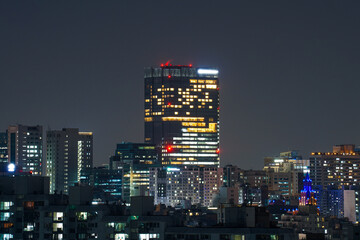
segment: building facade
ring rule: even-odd
[[[335,145],[332,152],[315,152],[311,153],[310,160],[310,176],[313,181],[314,185],[322,186],[323,189],[330,185],[334,185],[339,187],[344,186],[351,186],[353,185],[358,186],[360,182],[360,152],[356,150],[354,145],[349,144],[347,145]]]
[[[152,168],[150,171],[150,195],[154,196],[155,204],[164,204],[170,206],[178,206],[186,209],[192,205],[199,205],[208,207],[213,205],[214,198],[219,188],[222,184],[222,169],[215,167],[184,166],[183,166],[178,167],[162,167]]]
[[[43,161],[43,131],[42,126],[32,126],[14,125],[8,127],[8,156],[9,162],[14,163],[17,167],[19,171],[32,173],[34,175],[41,175],[43,171],[42,167]]]
[[[79,129],[73,128],[65,128],[61,130],[53,130],[47,131],[47,136],[46,143],[47,141],[46,158],[46,175],[50,177],[50,193],[59,192],[68,193],[69,187],[82,180],[82,178],[86,178],[86,174],[93,165],[93,134],[90,132],[79,132]]]
[[[196,165],[219,166],[219,95],[219,89],[218,70],[205,68],[195,68],[191,66],[174,66],[167,64],[157,68],[145,68],[145,142],[154,144],[159,148],[161,153],[160,160],[163,165]]]
[[[122,170],[123,174],[123,178],[122,182],[123,186],[122,198],[124,201],[129,202],[131,196],[149,195],[150,168],[155,166],[157,162],[158,157],[157,152],[155,145],[146,143],[133,143],[129,142],[127,143],[121,143],[117,145],[114,156],[110,158],[110,168],[113,170]]]
[[[303,179],[305,175],[309,172],[309,160],[305,160],[295,151],[290,151],[286,152],[282,152],[279,156],[275,157],[266,157],[264,160],[264,171],[266,172],[268,189],[276,194],[284,196],[295,196],[299,195],[302,188]]]
[[[7,131],[5,132],[0,132],[0,163],[8,163],[8,136]]]

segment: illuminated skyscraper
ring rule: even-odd
[[[161,163],[164,165],[187,165],[210,166],[219,166],[219,155],[219,89],[218,70],[211,68],[195,68],[190,65],[186,66],[180,65],[175,66],[167,64],[161,66],[161,67],[145,69],[145,142],[155,144],[161,151]]]

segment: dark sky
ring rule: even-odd
[[[0,1],[0,75],[2,104],[0,118],[0,129],[6,129],[9,124],[42,124],[45,128],[60,129],[64,127],[77,127],[84,131],[94,131],[95,164],[106,163],[119,141],[143,141],[143,69],[147,66],[156,66],[170,59],[173,64],[188,64],[218,67],[220,71],[221,116],[221,165],[231,163],[244,168],[262,169],[264,156],[274,156],[283,150],[298,149],[305,157],[312,151],[329,151],[333,144],[350,143],[360,144],[360,113],[359,109],[360,71],[360,1],[354,1],[208,1],[163,1]]]

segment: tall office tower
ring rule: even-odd
[[[42,175],[42,161],[43,157],[42,155],[43,143],[43,139],[42,137],[43,133],[42,126],[31,126],[15,125],[8,127],[8,154],[9,162],[14,163],[17,167],[19,171],[30,172],[34,175]]]
[[[8,162],[8,136],[7,132],[0,132],[0,163],[7,164]]]
[[[75,128],[65,128],[61,130],[53,130],[47,131],[47,136],[46,143],[47,141],[46,157],[47,161],[46,170],[46,175],[50,177],[50,193],[59,192],[68,193],[69,187],[80,181],[93,166],[93,136],[92,132],[79,132],[79,129]]]
[[[145,68],[145,142],[154,144],[161,149],[161,163],[164,165],[186,165],[215,166],[219,166],[219,89],[218,70],[206,68],[193,68],[191,65],[187,66],[173,66],[168,64],[155,68]]]

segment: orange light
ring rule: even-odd
[[[216,152],[218,155],[220,153],[220,149],[217,149]]]

